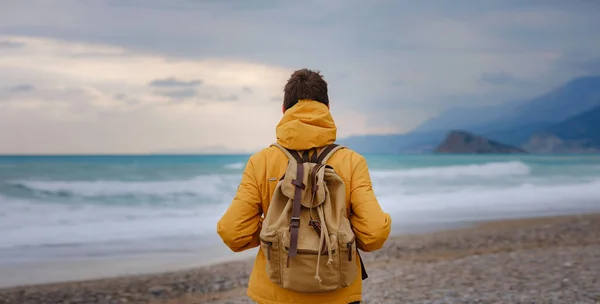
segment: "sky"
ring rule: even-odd
[[[331,108],[338,130],[338,138],[361,134],[405,133],[447,108],[495,104],[530,98],[550,90],[575,77],[600,74],[600,2],[592,0],[418,1],[328,1],[162,0],[5,0],[0,3],[0,154],[52,154],[202,152],[238,152],[255,151],[275,141],[275,127],[280,118],[284,84],[294,70],[304,68],[320,70],[329,85]]]

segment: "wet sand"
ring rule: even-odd
[[[362,253],[370,276],[364,287],[364,303],[546,303],[600,303],[600,213],[576,216],[562,216],[478,223],[472,227],[435,232],[391,237],[382,250],[372,253]],[[245,287],[252,265],[252,260],[242,260],[185,270],[107,279],[17,287],[0,290],[0,303],[234,303],[252,303],[245,297]]]

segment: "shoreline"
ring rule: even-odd
[[[125,277],[150,276],[216,266],[228,263],[244,262],[254,259],[258,249],[254,248],[240,253],[231,252],[219,239],[214,239],[213,243],[207,244],[210,249],[203,251],[194,251],[190,250],[170,252],[149,252],[126,255],[91,257],[85,257],[44,260],[36,260],[12,264],[0,263],[0,290],[14,288],[24,288],[37,286],[117,279]],[[393,227],[389,238],[413,234],[422,234],[458,228],[472,226],[474,221],[449,221],[435,223],[399,225]]]
[[[162,273],[181,271],[216,265],[229,262],[234,262],[250,258],[250,251],[238,256],[227,255],[223,256],[214,256],[209,259],[204,259],[201,253],[156,253],[138,254],[129,256],[100,258],[85,258],[65,260],[43,261],[28,262],[15,265],[0,265],[0,290],[10,288],[89,281],[144,275],[158,275]]]
[[[196,251],[186,246],[185,250],[166,252],[156,252],[152,251],[127,255],[106,256],[98,257],[83,257],[52,260],[37,260],[12,264],[0,263],[0,273],[5,274],[0,277],[0,290],[10,288],[24,288],[31,286],[111,279],[149,275],[160,275],[164,273],[183,271],[205,267],[217,266],[224,263],[252,260],[257,252],[256,248],[240,253],[233,253],[217,238],[213,238],[211,244],[204,244],[205,250],[197,250],[203,246],[195,245]],[[539,210],[525,211],[519,214],[512,212],[498,213],[493,217],[489,211],[473,216],[467,216],[459,213],[451,215],[434,212],[427,218],[423,216],[417,220],[400,216],[394,217],[395,222],[390,235],[390,239],[412,235],[421,235],[472,227],[482,223],[561,216],[600,213],[600,206],[584,208],[580,205],[569,210],[562,209],[552,210],[543,212]]]
[[[432,232],[392,235],[382,250],[362,254],[371,279],[365,282],[364,297],[375,298],[380,285],[388,284],[385,278],[391,273],[407,271],[397,265],[426,265],[437,265],[477,257],[489,257],[538,250],[538,254],[548,254],[558,250],[591,250],[600,256],[600,222],[600,213],[584,213],[575,215],[536,216],[524,218],[487,221],[479,221]],[[229,299],[244,301],[245,288],[252,265],[252,257],[257,251],[249,250],[249,258],[240,257],[234,261],[229,260],[215,264],[196,266],[150,274],[118,276],[118,277],[44,284],[24,285],[0,289],[0,303],[44,303],[48,300],[57,301],[69,300],[73,303],[91,303],[109,298],[105,303],[199,303]],[[594,278],[600,281],[600,269]],[[488,268],[497,266],[487,264]]]

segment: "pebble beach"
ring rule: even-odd
[[[469,227],[422,234],[392,236],[381,251],[362,254],[370,277],[364,282],[363,303],[600,303],[600,214],[508,220],[480,223]],[[182,271],[75,282],[13,287],[0,290],[0,304],[71,303],[148,303],[156,304],[195,303],[252,303],[245,295],[245,288],[252,265],[252,260],[243,260]]]

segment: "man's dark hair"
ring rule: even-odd
[[[329,105],[327,82],[323,78],[319,71],[314,71],[307,69],[301,69],[294,72],[290,77],[284,88],[284,99],[283,104],[285,110],[289,109],[302,99],[308,99],[320,102],[326,105]]]

